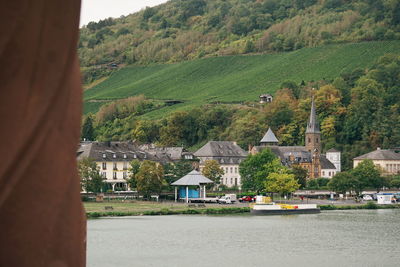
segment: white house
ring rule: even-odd
[[[216,160],[220,164],[221,168],[225,173],[221,179],[221,184],[225,185],[229,187],[236,186],[241,187],[241,177],[239,171],[239,164],[247,157],[248,153],[238,146],[236,142],[224,141],[210,141],[205,145],[193,154],[200,160],[199,164],[200,172],[203,169],[207,160]]]
[[[400,153],[396,153],[395,151],[391,150],[386,150],[378,148],[376,150],[368,153],[357,157],[353,159],[353,166],[354,168],[361,162],[366,159],[372,160],[374,164],[382,169],[383,173],[383,175],[388,175],[399,174],[400,172]]]

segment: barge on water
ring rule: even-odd
[[[256,203],[250,206],[251,210],[251,214],[258,215],[280,215],[301,214],[311,214],[320,213],[320,208],[315,204],[274,204],[269,197],[257,196],[256,199]]]

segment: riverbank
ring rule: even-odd
[[[166,202],[164,203],[140,201],[136,201],[134,202],[107,202],[103,203],[85,202],[84,205],[86,212],[87,218],[111,217],[128,216],[174,215],[183,214],[230,214],[249,213],[250,209],[248,203],[241,203],[233,206],[229,205],[208,204],[204,205],[198,204],[189,205],[182,203],[170,203]],[[344,210],[367,209],[400,209],[400,204],[386,205],[378,205],[373,202],[369,202],[368,204],[354,205],[336,205],[332,204],[324,205],[319,205],[321,210]]]

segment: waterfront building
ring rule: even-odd
[[[112,191],[119,190],[129,190],[127,180],[130,175],[129,170],[131,161],[135,160],[142,161],[147,160],[156,162],[163,165],[169,163],[173,163],[183,159],[193,159],[193,154],[185,151],[182,147],[156,147],[153,145],[140,145],[132,141],[120,141],[116,142],[82,142],[77,152],[77,159],[90,158],[95,161],[100,170],[100,173],[104,180]]]
[[[353,159],[353,167],[355,168],[358,164],[364,160],[368,159],[373,161],[373,163],[381,169],[383,175],[390,175],[399,174],[400,172],[400,153],[397,153],[393,150],[388,150],[377,148],[377,150],[368,153],[357,157]]]
[[[239,164],[247,157],[248,153],[238,146],[236,142],[226,141],[210,141],[197,151],[193,154],[199,159],[199,167],[201,172],[204,168],[206,160],[215,160],[220,164],[221,168],[224,172],[224,174],[221,179],[221,184],[230,187],[236,186],[240,187],[241,183],[241,177],[239,171]]]
[[[317,117],[314,99],[312,99],[310,115],[305,134],[305,146],[280,146],[279,141],[276,137],[271,128],[269,128],[267,132],[261,140],[260,142],[260,146],[255,146],[250,149],[250,153],[255,154],[268,147],[275,155],[279,157],[283,165],[289,167],[296,165],[303,167],[308,171],[308,178],[312,179],[321,177],[326,178],[332,178],[337,173],[341,171],[341,152],[335,149],[331,149],[327,151],[326,155],[322,154],[321,151],[322,144],[321,135],[319,124]]]

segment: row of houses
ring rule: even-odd
[[[251,147],[248,152],[242,149],[236,142],[228,141],[210,141],[194,153],[188,152],[182,147],[158,147],[152,144],[148,145],[139,144],[133,141],[121,142],[82,142],[77,153],[78,160],[86,157],[91,158],[96,162],[105,181],[110,184],[111,189],[129,189],[126,180],[129,175],[129,163],[133,160],[148,160],[157,162],[161,164],[173,163],[182,160],[192,160],[193,168],[202,171],[207,160],[216,160],[224,172],[220,183],[228,187],[241,187],[241,178],[239,168],[240,163],[250,154],[255,155],[268,147],[279,159],[284,166],[290,167],[297,165],[308,170],[308,178],[331,178],[341,170],[341,151],[332,148],[323,153],[321,147],[322,139],[314,99],[312,99],[311,110],[305,133],[305,146],[282,146],[270,127],[260,141],[260,145]],[[377,150],[354,158],[354,168],[364,159],[369,159],[382,169],[383,173],[387,175],[400,173],[400,154],[393,150],[383,150],[378,148]]]

